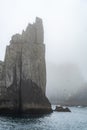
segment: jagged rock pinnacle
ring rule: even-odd
[[[5,98],[2,100],[6,100],[6,103],[4,105],[5,108],[10,108],[14,110],[16,109],[24,111],[32,109],[40,109],[51,110],[51,105],[45,95],[46,87],[46,72],[45,53],[45,46],[43,42],[44,42],[44,36],[43,23],[41,18],[36,17],[36,19],[35,23],[31,24],[28,25],[25,31],[22,32],[22,34],[17,34],[13,35],[9,46],[7,46],[6,51],[5,59],[4,64],[2,67],[2,72],[4,68],[4,77],[1,82],[4,84],[0,84],[1,89],[3,87],[5,91],[1,92],[2,97]]]

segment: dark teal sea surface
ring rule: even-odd
[[[70,113],[66,112],[68,113],[60,112],[62,113],[58,112],[54,112],[51,114],[46,115],[42,116],[38,116],[34,117],[35,116],[27,117],[8,117],[0,116],[0,130],[87,130],[87,107],[70,107],[70,109],[72,112]]]

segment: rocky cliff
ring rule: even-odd
[[[41,19],[37,17],[35,23],[31,24],[28,25],[25,31],[23,31],[21,35],[19,34],[15,34],[12,38],[10,42],[10,45],[6,47],[6,51],[5,60],[4,62],[0,62],[0,78],[1,98],[0,108],[3,112],[3,109],[6,109],[20,112],[24,112],[26,111],[30,113],[31,112],[35,112],[37,109],[38,113],[40,109],[40,111],[51,111],[51,105],[45,95],[46,87],[46,73],[45,54],[44,35],[43,24]]]

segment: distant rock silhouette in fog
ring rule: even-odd
[[[66,103],[70,105],[81,106],[87,106],[87,83],[86,83],[82,85],[80,89],[78,89],[77,93],[73,95],[68,99]]]
[[[71,96],[76,94],[80,88],[84,83],[85,82],[77,65],[75,64],[69,63],[65,63],[63,64],[56,65],[54,64],[48,64],[47,68],[48,70],[48,77],[47,92],[48,97],[52,104],[62,104],[66,103],[66,102]]]

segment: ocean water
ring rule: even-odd
[[[37,116],[33,117],[35,116],[27,117],[6,117],[0,116],[0,130],[87,130],[87,107],[70,107],[71,113],[65,112],[67,113],[61,112],[53,112],[53,113],[42,116]]]

